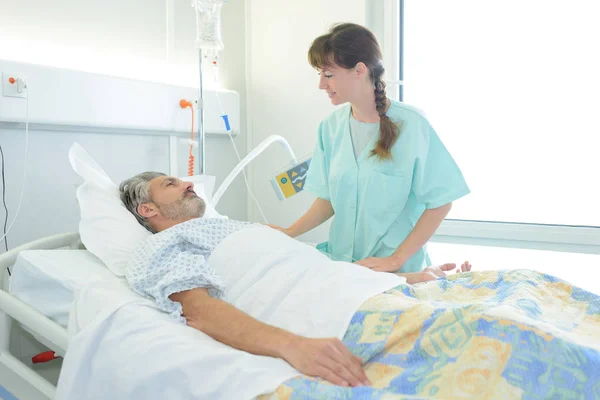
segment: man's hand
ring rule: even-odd
[[[234,348],[254,354],[282,358],[302,373],[323,378],[334,384],[348,386],[355,386],[370,384],[362,368],[362,360],[351,353],[338,338],[322,339],[308,339],[259,321],[228,303],[211,297],[206,288],[198,288],[169,295],[170,300],[181,303],[188,325],[205,333],[214,339]]]
[[[461,266],[460,271],[454,263],[450,263],[444,264],[440,266],[434,266],[425,268],[422,272],[422,282],[430,281],[445,277],[447,272],[450,272],[456,270],[457,273],[462,272],[470,272],[472,265],[466,260]]]
[[[299,371],[304,374],[321,378],[340,386],[365,386],[371,384],[362,368],[362,360],[358,357],[352,354],[340,340],[336,338],[318,339],[312,339],[300,337],[298,340],[292,343],[283,351],[283,358]]]
[[[399,271],[403,264],[400,259],[394,256],[382,258],[376,257],[370,257],[366,259],[361,260],[354,262],[357,264],[373,270],[373,271],[384,272],[394,272]]]

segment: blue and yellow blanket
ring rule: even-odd
[[[350,350],[365,361],[365,370],[373,385],[369,387],[345,388],[332,385],[322,380],[304,376],[288,380],[273,394],[261,396],[261,400],[328,399],[568,399],[600,399],[600,297],[580,289],[554,277],[527,270],[490,271],[451,275],[447,278],[415,286],[403,285],[369,300],[355,314],[343,340]]]

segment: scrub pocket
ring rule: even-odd
[[[400,214],[404,208],[410,192],[410,181],[399,170],[397,175],[390,175],[377,171],[371,171],[369,178],[368,188],[369,193],[368,198],[369,203],[365,209],[372,211],[373,216],[380,220],[385,220],[394,221]]]

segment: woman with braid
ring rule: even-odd
[[[469,189],[457,165],[426,118],[415,108],[387,98],[383,79],[384,69],[381,50],[374,35],[368,29],[355,24],[346,23],[336,25],[326,34],[314,39],[308,54],[309,63],[320,73],[319,88],[325,91],[333,105],[349,104],[340,107],[320,124],[317,142],[304,188],[318,197],[308,211],[288,228],[274,227],[293,237],[300,235],[320,225],[335,215],[331,225],[327,242],[317,246],[334,260],[354,262],[376,271],[389,272],[417,272],[431,264],[425,246],[449,211],[453,201],[469,193]]]

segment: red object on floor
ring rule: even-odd
[[[46,362],[59,358],[53,351],[48,351],[37,354],[33,357],[32,358],[32,363],[36,364],[38,363],[42,363]]]

